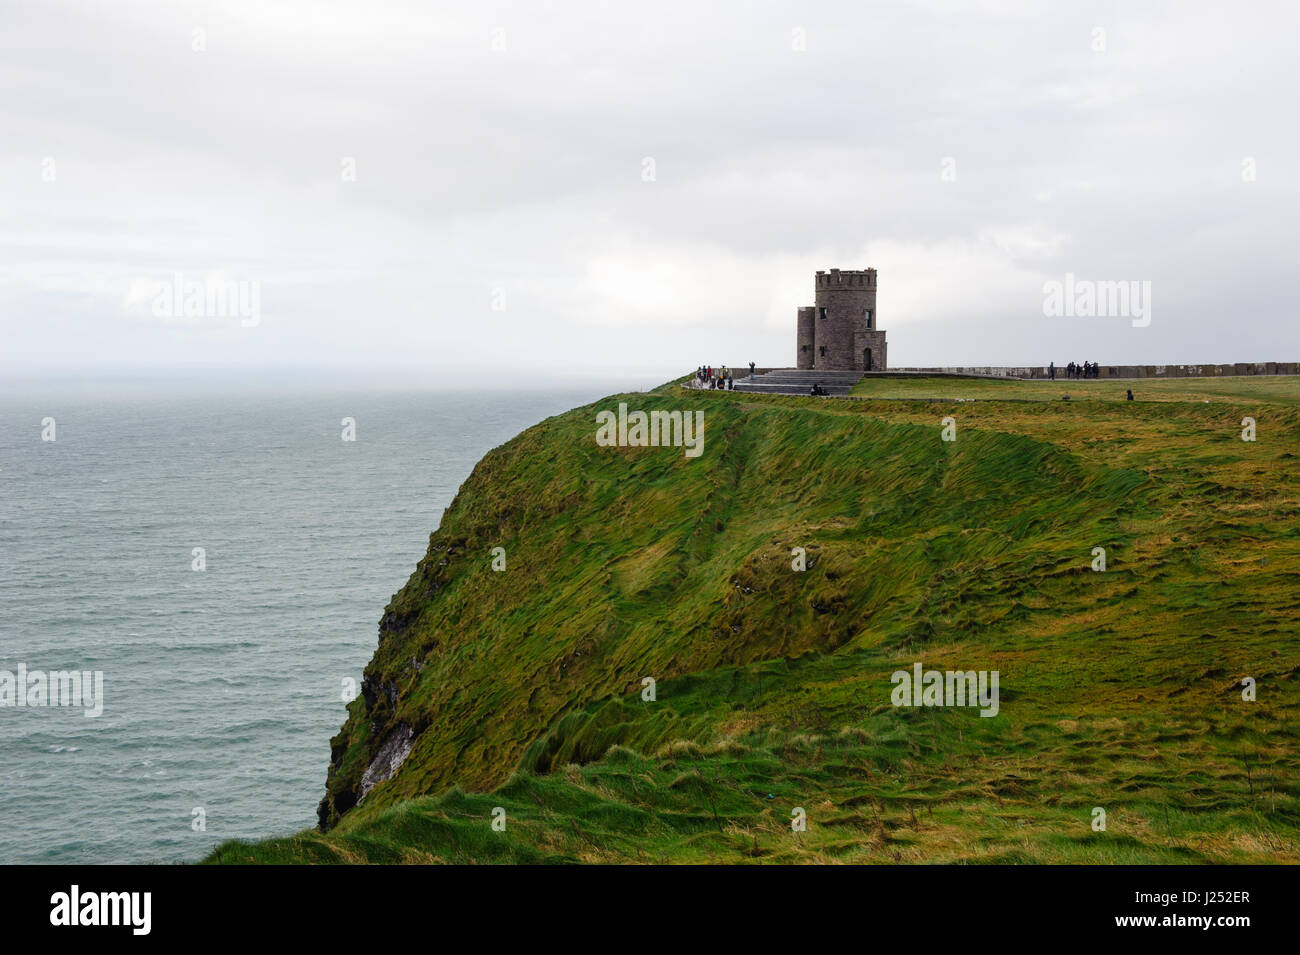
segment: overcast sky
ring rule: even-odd
[[[706,361],[793,365],[796,306],[812,302],[815,269],[875,267],[891,365],[1300,360],[1300,337],[1292,306],[1296,255],[1300,5],[1292,3],[746,2],[192,2],[0,0],[0,369],[10,374],[216,365],[242,371],[277,365],[389,367],[415,375],[486,368],[668,377]],[[1141,328],[1125,317],[1045,317],[1043,284],[1069,273],[1083,280],[1151,282],[1151,324]],[[190,282],[240,281],[260,296],[258,319],[169,313],[157,295],[178,274]]]

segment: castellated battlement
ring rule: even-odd
[[[828,271],[820,270],[816,273],[815,286],[818,289],[850,288],[855,287],[875,287],[877,279],[874,267],[863,270],[846,270],[832,269]]]
[[[878,276],[874,267],[860,270],[819,270],[814,278],[815,304],[797,310],[797,342],[796,365],[799,369],[881,371],[887,369],[885,333],[880,330],[876,310]]]

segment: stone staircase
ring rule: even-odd
[[[736,377],[734,389],[739,392],[796,395],[807,396],[815,383],[819,383],[829,395],[838,396],[847,395],[855,384],[864,376],[860,371],[829,371],[786,369],[775,369],[757,377],[752,381],[747,377]]]

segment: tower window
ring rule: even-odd
[[[865,309],[865,325],[866,329],[871,330],[872,328],[873,317],[871,309]]]
[[[825,356],[826,350],[825,346],[821,346],[819,350],[821,356]]]
[[[827,307],[823,307],[819,309],[818,316],[819,318],[824,319],[827,317]]]

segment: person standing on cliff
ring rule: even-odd
[[[755,364],[752,360],[749,363],[750,374],[749,375],[750,380],[754,380],[755,374]]]
[[[1049,376],[1050,380],[1055,381],[1055,370],[1054,361],[1049,364]]]

